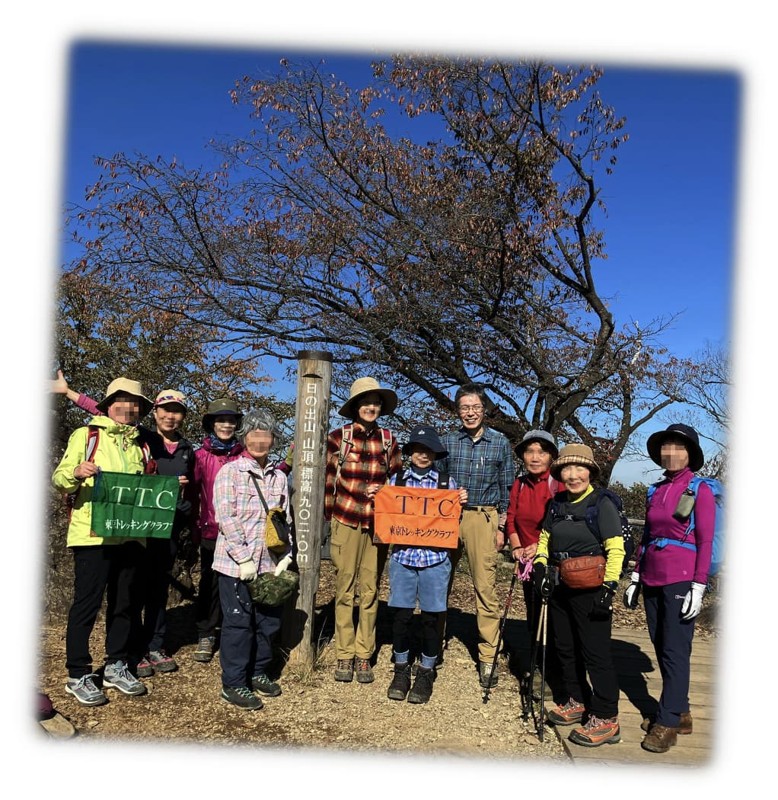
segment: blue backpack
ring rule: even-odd
[[[694,494],[695,500],[698,494],[699,487],[703,482],[708,486],[714,495],[716,510],[713,543],[709,576],[715,576],[720,570],[723,558],[724,520],[724,490],[721,482],[713,478],[695,476],[689,483],[688,490]],[[695,528],[695,520],[694,509],[692,509],[686,531],[682,540],[671,539],[663,537],[649,537],[651,543],[660,548],[668,545],[677,546],[696,551],[696,543],[685,541]],[[655,483],[648,488],[647,499],[649,504],[657,487]]]

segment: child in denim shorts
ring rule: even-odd
[[[431,696],[440,645],[438,627],[440,615],[446,611],[448,585],[452,567],[448,549],[394,544],[389,561],[389,606],[394,609],[393,634],[394,675],[387,692],[389,699],[419,703],[427,703]],[[402,448],[402,454],[410,457],[411,466],[403,472],[403,484],[410,487],[426,489],[438,488],[439,472],[433,467],[434,461],[447,455],[435,430],[428,426],[419,426],[412,431],[408,441]],[[417,602],[420,610],[422,652],[415,679],[411,688],[410,643],[412,621]],[[461,504],[467,503],[467,491],[463,487],[459,492]],[[455,482],[449,477],[448,488],[457,489]],[[398,482],[396,474],[390,481],[393,486]]]

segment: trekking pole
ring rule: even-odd
[[[508,593],[505,610],[500,623],[498,641],[496,646],[493,660],[487,684],[484,688],[483,701],[484,705],[488,702],[492,681],[495,671],[499,652],[503,637],[504,628],[509,611],[511,606],[514,589],[519,573],[519,565],[517,562],[511,581]]]
[[[548,596],[543,596],[541,602],[541,617],[540,626],[542,633],[541,680],[539,710],[539,720],[537,723],[537,731],[540,742],[544,741],[545,690],[546,645],[547,639],[547,628]]]

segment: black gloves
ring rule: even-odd
[[[548,573],[546,564],[537,561],[533,563],[533,570],[532,575],[534,590],[542,597],[547,597],[550,595],[551,583]]]
[[[605,620],[609,618],[612,611],[612,602],[615,592],[618,587],[618,583],[614,581],[608,581],[603,584],[599,592],[595,597],[591,614],[592,619]]]

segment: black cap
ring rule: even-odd
[[[403,454],[408,455],[413,444],[419,444],[428,448],[435,454],[436,458],[441,458],[447,456],[447,451],[443,446],[437,433],[431,426],[418,426],[411,431],[408,441],[403,445],[402,450]]]

